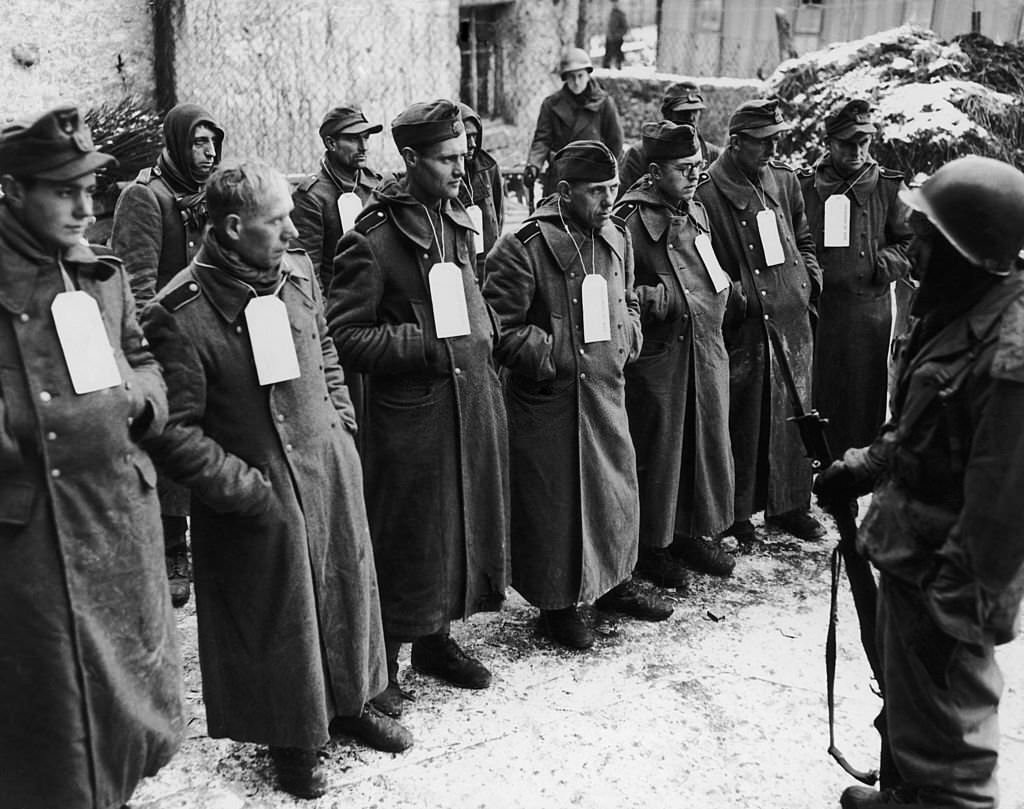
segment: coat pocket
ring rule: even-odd
[[[0,525],[20,528],[25,526],[31,517],[32,509],[36,494],[36,486],[30,482],[0,478]]]

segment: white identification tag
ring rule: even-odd
[[[436,332],[439,339],[470,334],[470,323],[462,273],[459,267],[451,262],[440,262],[431,267],[428,276]]]
[[[850,215],[851,209],[849,197],[843,195],[832,194],[826,200],[824,206],[824,232],[823,247],[850,247]]]
[[[289,319],[284,302],[274,295],[266,295],[251,299],[244,311],[254,360],[260,385],[268,385],[298,378],[300,371]]]
[[[583,330],[585,344],[610,340],[610,315],[607,288],[607,284],[604,278],[597,274],[590,274],[585,276],[582,285]]]
[[[785,260],[785,255],[781,241],[775,213],[771,210],[762,210],[755,216],[767,266],[774,266],[783,264]]]
[[[342,231],[346,232],[354,227],[357,218],[361,212],[363,207],[363,202],[354,192],[345,192],[340,195],[337,202],[337,205],[342,227]]]
[[[476,205],[469,205],[466,209],[473,226],[476,230],[474,237],[475,251],[477,255],[484,253],[483,216],[481,208]]]
[[[694,243],[700,257],[712,282],[715,292],[719,293],[730,287],[731,279],[721,266],[714,251],[709,234],[701,233],[696,236]]]
[[[51,310],[59,340],[75,393],[82,394],[121,385],[122,379],[96,300],[84,291],[77,290],[58,294],[52,303]]]

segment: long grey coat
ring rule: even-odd
[[[583,343],[581,293],[584,271],[570,237],[563,228],[556,208],[550,201],[537,209],[516,233],[503,235],[487,258],[484,295],[501,320],[502,334],[498,357],[510,371],[507,381],[512,482],[512,584],[529,602],[543,609],[556,609],[596,598],[629,576],[637,556],[639,509],[635,459],[626,417],[624,366],[638,355],[641,343],[639,308],[633,285],[633,258],[629,234],[612,223],[604,226],[594,239],[575,234],[583,256],[590,257],[592,244],[597,265],[586,269],[600,274],[607,282],[612,338],[605,342]]]
[[[340,242],[328,304],[329,325],[343,363],[362,373],[367,384],[368,434],[363,437],[367,508],[373,537],[386,635],[398,639],[413,639],[442,630],[450,620],[498,608],[504,599],[508,518],[508,452],[506,415],[492,354],[497,329],[476,285],[471,223],[458,201],[444,203],[441,226],[435,213],[429,226],[423,207],[407,192],[404,180],[387,182],[374,191],[374,200]],[[470,335],[438,339],[432,313],[428,273],[441,253],[461,270],[471,329]],[[433,240],[444,233],[443,251]]]
[[[784,252],[783,264],[767,268],[755,217],[763,207],[758,193],[737,166],[728,148],[709,169],[708,177],[699,184],[696,197],[707,209],[716,252],[723,267],[734,280],[740,281],[747,300],[745,317],[726,324],[726,342],[730,356],[730,428],[736,475],[735,520],[742,520],[764,508],[768,517],[810,505],[811,470],[796,426],[787,420],[794,410],[775,351],[770,346],[767,328],[769,320],[777,329],[804,408],[811,406],[811,369],[813,353],[812,317],[821,285],[821,271],[816,259],[813,239],[808,231],[801,191],[794,171],[773,162],[759,172],[767,207],[774,213]]]
[[[159,366],[144,346],[126,276],[118,259],[82,246],[64,255],[64,265],[81,289],[97,300],[124,384],[83,395],[73,391],[51,315],[51,303],[65,289],[55,254],[47,254],[0,202],[0,617],[0,805],[22,809],[106,809],[124,804],[141,778],[156,773],[176,751],[182,730],[180,661],[163,559],[163,545],[153,463],[137,443],[146,433],[159,431],[166,419],[166,400]]]
[[[205,245],[192,263],[169,284],[143,313],[143,326],[168,380],[171,410],[168,428],[153,447],[163,470],[193,490],[192,533],[201,664],[209,735],[278,746],[316,748],[328,741],[328,724],[334,716],[358,714],[365,702],[385,688],[386,674],[373,557],[362,497],[362,477],[353,438],[354,417],[334,348],[326,330],[319,288],[308,259],[301,251],[286,254],[282,266],[290,275],[280,294],[289,315],[301,377],[269,386],[259,386],[243,311],[254,291],[212,264]]]
[[[640,545],[662,549],[672,543],[676,533],[686,537],[715,536],[732,524],[734,471],[728,427],[729,397],[729,359],[721,332],[731,288],[717,292],[693,242],[699,233],[709,234],[706,210],[694,201],[682,216],[649,189],[640,185],[627,193],[615,210],[632,236],[636,271],[636,289],[642,306],[644,335],[643,348],[637,361],[626,368],[626,402],[637,459],[640,488]]]

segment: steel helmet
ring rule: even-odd
[[[564,53],[561,60],[560,69],[560,75],[564,78],[565,74],[581,70],[586,70],[592,73],[594,69],[592,61],[586,51],[580,48],[568,48]]]
[[[949,162],[915,189],[900,191],[900,198],[913,209],[922,212],[953,246],[959,252],[973,264],[990,273],[1006,276],[1024,244],[1024,173],[1004,162],[980,156],[966,156]]]

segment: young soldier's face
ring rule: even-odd
[[[424,147],[420,150],[410,149],[412,156],[407,158],[407,165],[410,182],[419,190],[421,196],[431,199],[454,199],[458,197],[459,191],[465,172],[464,166],[467,150],[465,133],[456,137]]]
[[[560,193],[563,204],[577,223],[587,228],[597,230],[609,222],[618,186],[617,178],[603,182],[569,182],[564,180],[560,182]]]
[[[656,163],[658,176],[653,177],[656,186],[665,198],[677,203],[684,201],[688,203],[694,196],[703,165],[702,157],[698,154],[691,157]]]
[[[573,95],[578,95],[584,91],[589,81],[589,73],[586,69],[582,69],[563,74],[563,78],[565,85]]]
[[[293,206],[288,184],[283,180],[268,191],[255,209],[238,214],[231,214],[238,219],[229,230],[233,240],[233,248],[243,260],[254,267],[264,269],[275,267],[279,264],[291,240],[297,236],[297,231],[289,217]]]
[[[209,177],[216,165],[216,133],[210,128],[200,124],[193,129],[190,152],[191,172],[194,178],[199,181],[204,181]]]
[[[36,180],[22,181],[5,176],[3,186],[5,194],[25,226],[47,251],[62,251],[81,243],[93,214],[93,198],[96,188],[95,173],[90,173],[74,179],[63,181]]]
[[[829,138],[827,144],[830,160],[840,174],[847,175],[860,171],[869,159],[869,150],[872,140],[871,136],[866,133],[859,133],[848,139]]]

